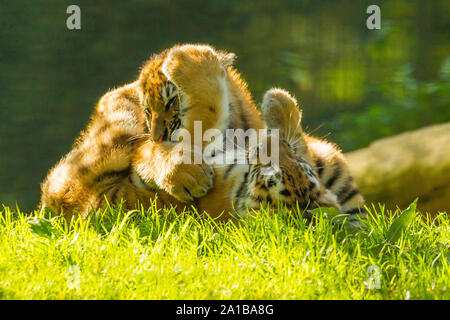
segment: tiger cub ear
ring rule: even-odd
[[[230,53],[223,51],[216,51],[217,55],[222,66],[226,68],[233,65],[235,58],[236,60],[236,56],[234,53]]]

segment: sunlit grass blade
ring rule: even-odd
[[[417,199],[412,202],[407,209],[403,211],[399,217],[395,219],[389,228],[386,234],[386,239],[390,244],[395,244],[402,234],[408,227],[412,222],[414,220],[416,211],[417,203]]]

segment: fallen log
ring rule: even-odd
[[[388,209],[405,208],[418,196],[418,208],[423,213],[427,212],[433,215],[439,212],[450,212],[450,123],[431,126],[375,141],[369,147],[348,153],[346,155],[351,171],[361,191],[368,203],[384,203]]]

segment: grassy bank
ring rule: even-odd
[[[449,299],[450,273],[449,262],[450,225],[447,213],[439,215],[433,221],[420,219],[412,206],[398,218],[401,212],[385,212],[382,207],[371,208],[365,230],[354,230],[332,211],[323,209],[317,213],[312,224],[307,225],[298,215],[282,212],[273,216],[262,210],[253,217],[236,224],[218,224],[210,219],[195,219],[195,212],[185,212],[175,217],[173,209],[164,211],[155,209],[125,212],[116,207],[94,214],[88,221],[76,220],[68,227],[61,218],[42,212],[22,213],[17,209],[3,207],[0,212],[0,299]]]

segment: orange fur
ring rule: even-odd
[[[139,169],[138,174],[145,185],[155,185],[168,192],[181,201],[187,201],[196,198],[202,198],[212,187],[210,172],[205,164],[182,164],[174,154],[173,149],[177,144],[170,142],[162,142],[155,141],[155,137],[160,137],[168,123],[173,116],[173,107],[168,109],[161,97],[161,87],[170,82],[174,84],[179,91],[178,112],[183,115],[180,119],[181,127],[187,129],[193,138],[192,144],[200,148],[205,147],[201,138],[198,144],[194,137],[194,122],[199,120],[202,124],[202,135],[207,130],[213,128],[223,131],[228,128],[264,128],[264,124],[247,88],[245,83],[237,72],[230,64],[233,58],[233,54],[217,51],[210,46],[189,44],[174,47],[151,59],[143,68],[139,80],[142,90],[143,104],[150,112],[149,120],[151,133],[149,141],[141,146],[134,159],[134,167]],[[215,190],[223,190],[221,175],[214,179]],[[222,198],[217,192],[212,191],[212,197]],[[157,149],[160,156],[154,157],[144,156],[154,154]]]
[[[135,136],[144,132],[144,126],[145,118],[139,105],[139,95],[136,82],[111,91],[104,95],[98,103],[87,127],[76,140],[71,151],[58,162],[49,172],[41,187],[42,192],[40,206],[47,207],[59,214],[63,213],[69,222],[75,213],[86,217],[90,210],[104,208],[106,204],[105,195],[111,203],[125,199],[125,208],[134,209],[139,204],[148,207],[153,199],[158,196],[157,202],[159,206],[170,205],[181,205],[178,201],[163,190],[153,191],[138,188],[132,184],[130,180],[131,160],[140,142]]]
[[[241,76],[231,65],[234,55],[201,45],[182,45],[166,50],[150,59],[143,67],[138,80],[108,93],[101,98],[87,128],[76,141],[71,151],[51,170],[42,185],[41,204],[59,212],[63,211],[69,221],[74,212],[86,216],[90,209],[100,209],[106,206],[105,196],[112,202],[125,200],[125,207],[131,209],[140,204],[149,207],[151,199],[158,195],[158,207],[173,205],[180,207],[193,204],[215,216],[225,213],[221,218],[228,219],[236,203],[238,212],[245,215],[245,207],[258,208],[260,202],[282,201],[292,206],[297,200],[303,206],[323,205],[340,207],[339,199],[346,199],[343,208],[352,208],[363,200],[350,176],[341,152],[335,146],[304,134],[300,126],[301,112],[297,109],[295,100],[282,90],[272,89],[265,95],[263,105],[263,121]],[[259,165],[237,165],[228,176],[226,167],[214,167],[214,171],[206,164],[186,164],[181,161],[176,143],[169,141],[171,130],[178,125],[187,129],[192,133],[194,121],[202,121],[202,133],[211,128],[216,128],[223,131],[228,128],[261,129],[267,127],[280,128],[284,140],[281,144],[280,163],[281,172],[274,178],[277,188],[270,190],[268,177],[258,176]],[[340,174],[329,188],[324,187],[333,177],[333,168],[339,168]],[[320,184],[310,184],[316,175],[320,176]],[[181,118],[178,124],[173,121],[181,113]]]

